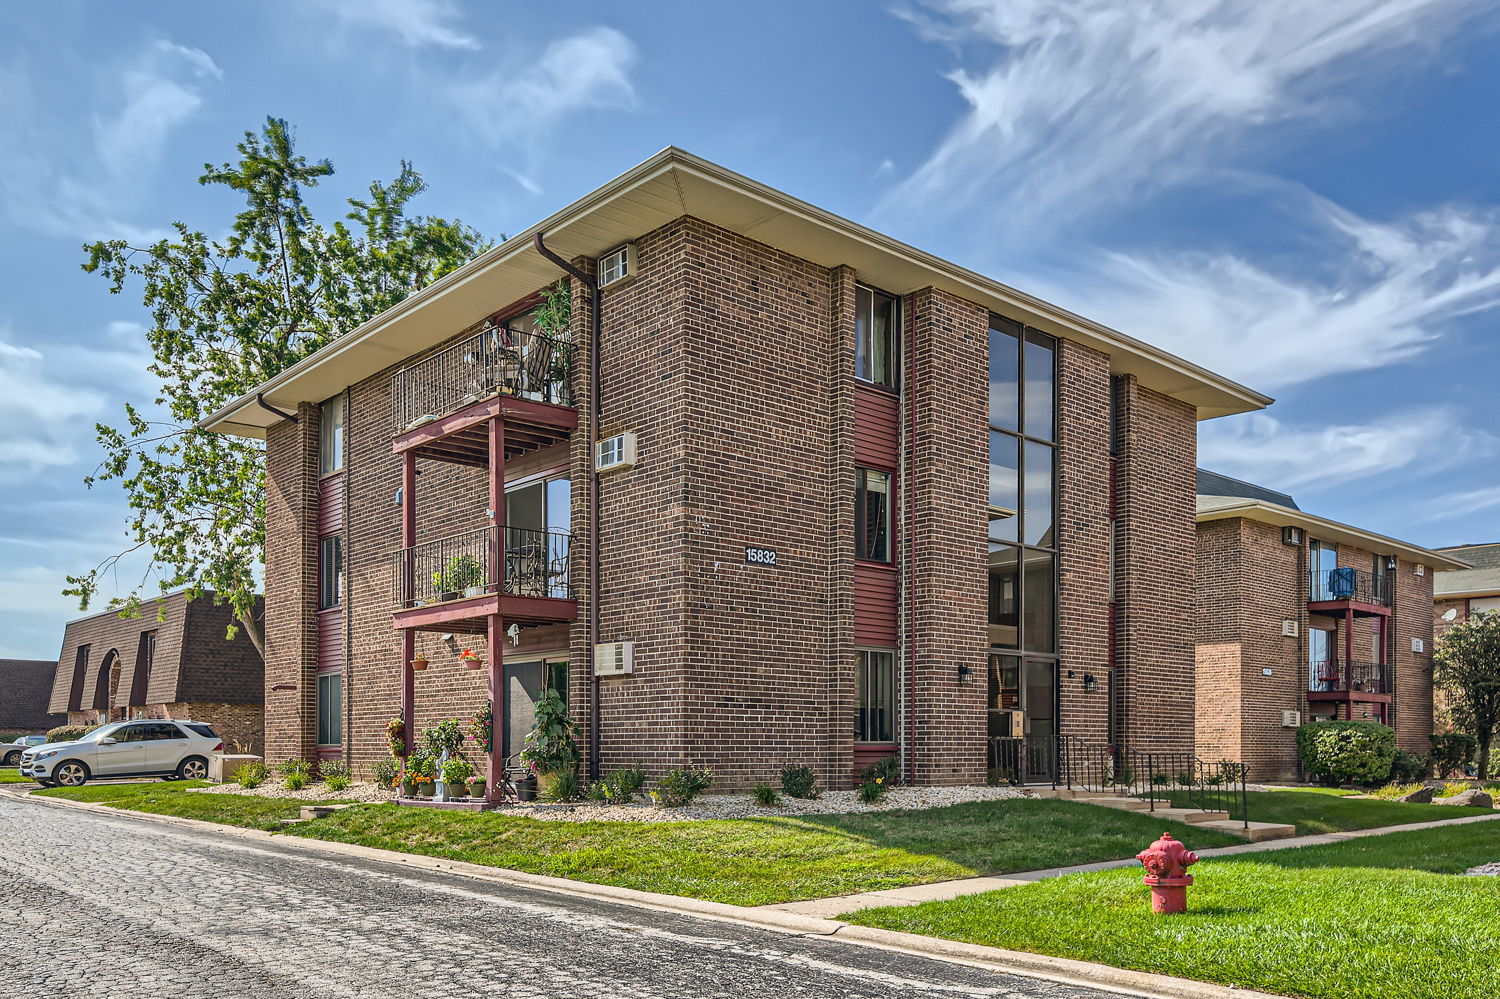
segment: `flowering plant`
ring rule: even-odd
[[[489,753],[492,747],[493,710],[491,702],[487,702],[470,720],[470,737],[480,752]]]
[[[402,717],[398,716],[390,719],[385,727],[391,754],[398,757],[405,755],[405,723]]]
[[[407,758],[402,774],[402,782],[413,784],[430,783],[436,779],[436,760],[430,755],[420,752],[416,752]]]
[[[463,660],[476,661],[481,658],[478,654],[471,649],[466,648],[461,651],[459,659]]]

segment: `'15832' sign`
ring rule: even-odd
[[[745,561],[750,564],[769,566],[775,566],[777,562],[777,554],[776,550],[752,547],[745,547]]]

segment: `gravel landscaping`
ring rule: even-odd
[[[973,802],[1031,797],[1027,792],[1013,787],[962,786],[893,788],[878,805],[859,802],[856,791],[830,791],[811,801],[782,796],[779,804],[769,808],[758,805],[749,795],[703,795],[688,805],[675,808],[658,807],[645,802],[628,805],[604,805],[587,802],[568,804],[523,803],[504,806],[503,813],[543,820],[626,822],[667,822],[826,814],[870,813],[906,809],[926,809]],[[372,783],[355,783],[343,792],[332,792],[324,784],[315,784],[300,791],[290,791],[274,781],[251,790],[229,783],[193,789],[194,794],[234,794],[287,800],[373,802],[393,800],[388,791]]]
[[[1495,862],[1473,867],[1464,873],[1469,876],[1500,876],[1500,862]]]

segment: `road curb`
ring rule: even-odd
[[[773,910],[753,908],[554,877],[351,844],[286,835],[180,817],[149,813],[57,798],[32,796],[26,791],[5,791],[12,797],[51,806],[85,810],[110,817],[152,821],[266,845],[287,846],[304,852],[336,855],[400,865],[552,893],[747,925],[795,936],[815,936],[855,945],[897,952],[1073,986],[1090,988],[1150,999],[1285,999],[1277,995],[1075,960],[959,942]]]

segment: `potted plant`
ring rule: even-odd
[[[473,670],[478,670],[483,668],[484,664],[483,660],[475,651],[465,648],[460,655],[460,662],[467,668]]]
[[[484,594],[486,573],[484,565],[476,556],[464,554],[450,559],[447,568],[447,575],[452,586],[468,598]]]
[[[469,779],[474,775],[474,766],[461,757],[451,757],[442,764],[441,771],[442,782],[447,786],[450,796],[467,796]]]
[[[389,720],[386,727],[387,738],[390,751],[393,757],[402,757],[406,755],[405,738],[405,720],[397,715]]]
[[[571,721],[568,716],[566,707],[557,689],[548,689],[536,704],[534,729],[525,737],[526,745],[520,755],[522,760],[530,765],[537,778],[539,793],[557,783],[558,775],[575,767],[579,758]]]
[[[406,774],[409,783],[413,784],[415,796],[430,797],[435,793],[436,761],[430,754],[424,751],[416,751],[407,758]]]
[[[427,668],[429,661],[425,654],[419,653],[411,662],[411,668],[415,671],[422,671]]]
[[[482,775],[475,774],[470,780],[470,789],[469,794],[471,798],[478,799],[484,799],[487,786],[487,779]]]
[[[433,571],[431,578],[433,586],[437,592],[439,601],[444,602],[457,599],[459,595],[458,589],[449,573],[445,570]]]

